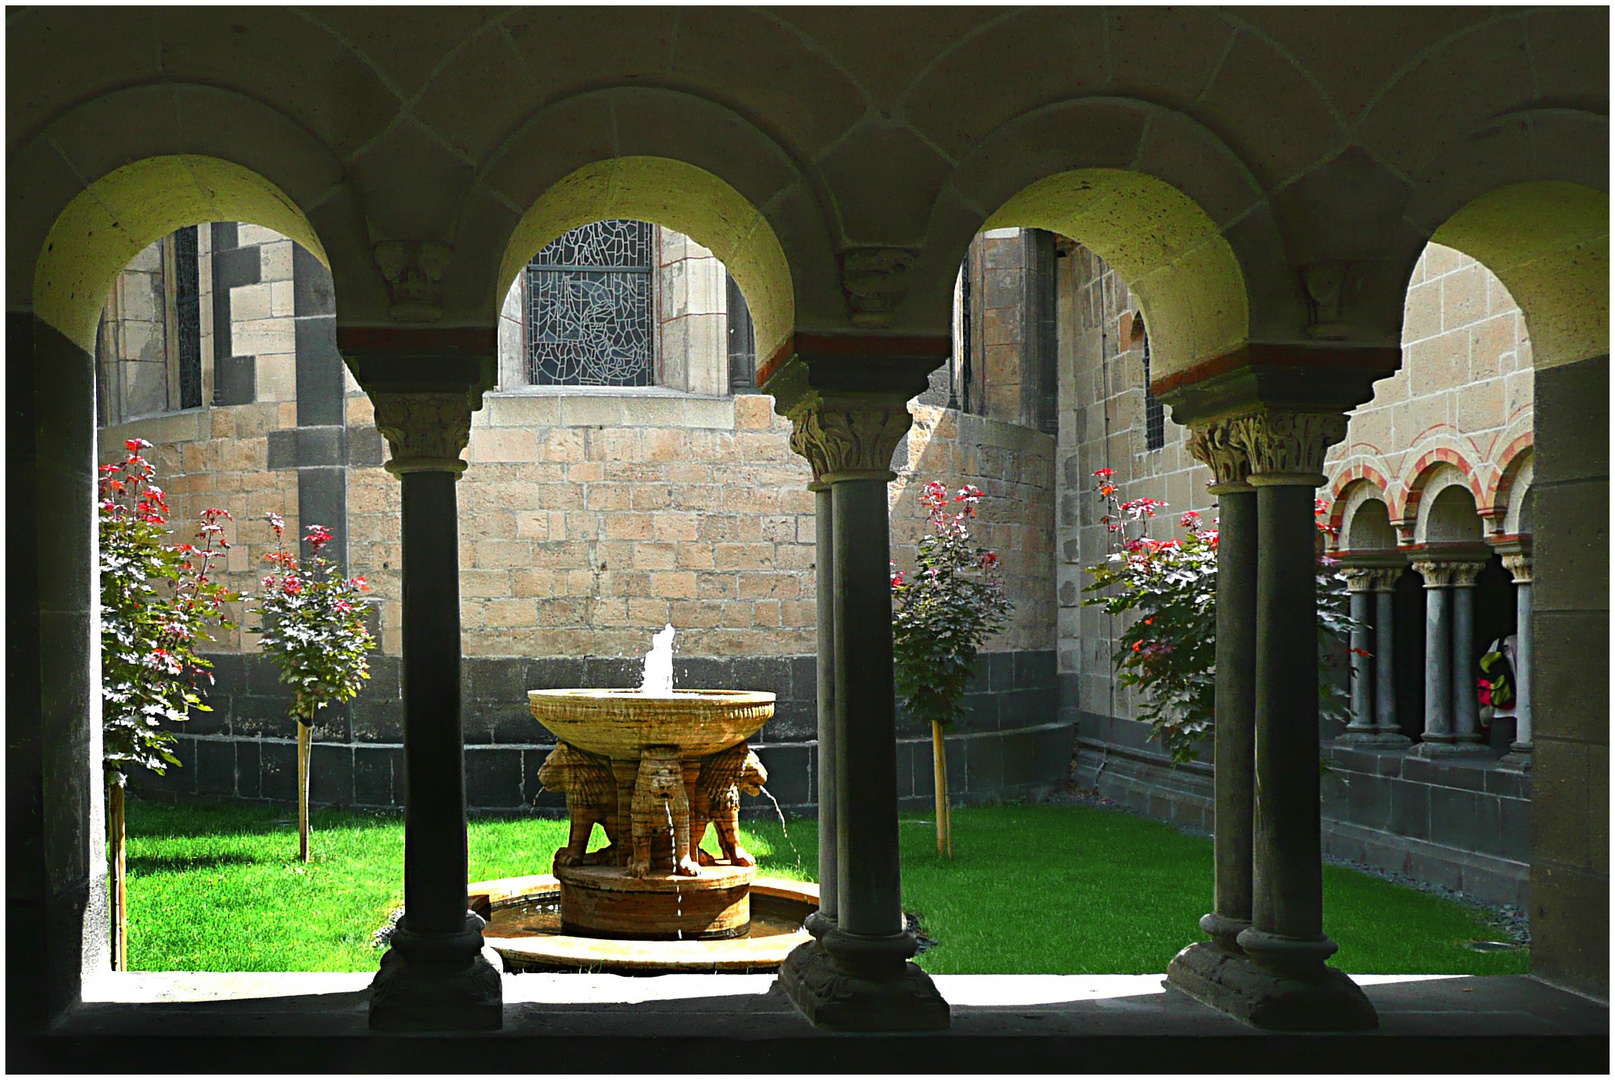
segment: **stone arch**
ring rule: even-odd
[[[298,203],[262,174],[230,161],[205,155],[165,155],[125,163],[83,187],[52,221],[34,255],[30,318],[24,317],[32,348],[11,360],[20,369],[11,401],[19,434],[14,464],[33,486],[27,498],[35,513],[13,533],[18,546],[17,577],[27,582],[16,594],[17,625],[27,640],[16,667],[38,681],[38,731],[46,749],[40,771],[45,810],[44,863],[70,898],[70,918],[82,920],[81,975],[105,968],[107,935],[99,655],[94,507],[96,455],[94,341],[99,314],[117,275],[144,246],[178,228],[214,220],[253,221],[287,235],[326,262],[326,248]]]
[[[1484,533],[1472,472],[1450,460],[1442,459],[1433,462],[1419,474],[1410,490],[1411,515],[1414,519],[1414,542],[1418,544],[1438,544],[1480,541]]]
[[[1489,509],[1495,517],[1500,518],[1499,526],[1504,534],[1513,535],[1531,531],[1529,507],[1534,471],[1534,433],[1528,432],[1512,441],[1498,460],[1502,463],[1496,483],[1489,497]]]
[[[1435,231],[1430,240],[1456,249],[1483,263],[1503,283],[1524,314],[1531,341],[1534,367],[1549,368],[1609,353],[1609,195],[1585,185],[1555,180],[1541,180],[1498,187],[1463,206]]]
[[[329,266],[325,248],[305,214],[283,190],[257,173],[228,161],[199,155],[175,155],[143,159],[116,169],[86,187],[60,214],[47,235],[35,268],[32,297],[35,317],[87,352],[93,352],[96,323],[110,286],[130,260],[155,239],[182,227],[214,221],[250,221],[278,231],[299,243]]]
[[[500,262],[496,296],[503,297],[528,257],[548,243],[577,226],[608,218],[627,218],[650,221],[679,231],[711,250],[727,267],[746,298],[753,316],[759,364],[785,346],[795,326],[795,295],[791,268],[776,234],[763,214],[731,185],[711,172],[679,160],[657,157],[617,157],[584,165],[555,183],[534,202],[509,233]]]
[[[1401,504],[1392,506],[1393,520],[1416,521],[1419,517],[1421,505],[1426,496],[1432,493],[1431,480],[1447,476],[1438,486],[1445,486],[1452,481],[1453,472],[1466,485],[1478,506],[1482,495],[1474,480],[1474,468],[1467,457],[1458,449],[1449,445],[1438,445],[1425,450],[1413,458],[1400,479]],[[1450,467],[1451,472],[1436,468],[1443,464]]]
[[[1250,306],[1242,264],[1218,226],[1200,205],[1173,185],[1149,175],[1117,168],[1082,168],[1043,177],[1015,193],[988,217],[982,228],[1016,227],[1045,229],[1079,240],[1117,270],[1138,299],[1153,342],[1154,382],[1239,349],[1250,336]]]
[[[1339,548],[1354,551],[1358,546],[1353,529],[1364,506],[1371,501],[1378,502],[1385,514],[1386,529],[1390,529],[1388,482],[1373,466],[1360,462],[1350,466],[1339,475],[1331,486],[1330,506],[1328,524]],[[1365,545],[1369,547],[1396,547],[1395,532],[1391,529],[1388,543],[1376,543]]]

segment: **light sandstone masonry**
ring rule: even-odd
[[[490,393],[474,416],[465,472],[459,484],[462,637],[467,657],[637,657],[663,622],[678,626],[680,653],[690,656],[798,656],[815,652],[815,504],[808,465],[788,448],[789,428],[766,395],[706,396],[657,387],[625,390],[519,387]],[[915,403],[915,427],[898,451],[891,494],[894,557],[908,567],[924,520],[915,497],[928,479],[985,490],[977,533],[1004,558],[1004,575],[1017,614],[990,649],[1047,649],[1053,644],[1052,552],[1048,540],[1053,511],[1053,439],[1019,426]],[[296,469],[267,469],[267,436],[296,426],[295,354],[288,345],[282,374],[260,359],[260,400],[255,404],[190,411],[103,432],[104,449],[135,435],[148,438],[179,530],[191,530],[202,508],[218,505],[232,514],[226,584],[237,592],[255,592],[272,545],[262,514],[272,510],[286,518],[288,537],[299,533]],[[385,654],[400,650],[400,484],[380,467],[352,467],[347,477],[349,568],[370,583]],[[290,281],[290,246],[282,260],[275,234],[242,226],[241,243],[259,242],[266,285],[233,289],[233,305],[247,292],[270,313],[251,320],[251,331],[266,343],[292,340],[292,319],[275,311],[274,287]],[[710,252],[664,243],[664,275],[676,262],[685,291],[663,298],[663,315],[673,318],[710,314],[697,281],[712,277]],[[345,415],[350,446],[373,434],[373,408],[349,376]],[[520,291],[513,290],[500,327],[502,344],[519,343]],[[252,649],[255,637],[245,631],[228,634],[217,647]],[[516,363],[502,354],[501,377],[514,374]]]
[[[1149,534],[1160,540],[1179,533],[1178,520],[1187,509],[1201,512],[1208,524],[1215,515],[1215,499],[1204,491],[1211,472],[1192,458],[1184,442],[1188,431],[1167,416],[1162,449],[1145,448],[1142,342],[1124,333],[1139,305],[1115,273],[1092,253],[1081,247],[1058,262],[1059,372],[1058,514],[1056,524],[1059,671],[1076,679],[1080,710],[1126,718],[1135,715],[1131,693],[1112,678],[1112,644],[1125,632],[1126,620],[1082,604],[1085,568],[1103,560],[1110,536],[1099,519],[1106,511],[1093,490],[1095,469],[1112,468],[1121,499],[1156,498],[1169,504],[1150,524]],[[1481,490],[1491,491],[1516,454],[1528,454],[1532,423],[1532,367],[1523,317],[1502,285],[1485,267],[1451,249],[1430,244],[1412,274],[1406,303],[1402,368],[1376,385],[1374,398],[1351,414],[1345,440],[1332,449],[1324,466],[1331,483],[1318,493],[1327,500],[1355,470],[1370,469],[1389,480],[1392,517],[1405,505],[1420,462],[1433,463],[1450,452],[1468,463]]]

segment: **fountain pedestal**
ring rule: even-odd
[[[559,884],[562,928],[571,935],[654,940],[721,939],[745,935],[750,923],[749,889],[755,877],[754,860],[736,843],[739,791],[759,792],[767,774],[745,742],[773,714],[774,694],[742,691],[678,691],[661,694],[622,690],[541,690],[528,693],[532,715],[562,741],[538,773],[545,788],[566,792],[571,826],[569,843],[554,854],[553,872]],[[605,849],[589,853],[587,846],[595,823],[603,826],[609,842]],[[723,860],[699,850],[708,827],[714,829]]]
[[[592,866],[557,868],[554,874],[560,884],[562,929],[565,933],[596,937],[659,940],[695,940],[733,938],[746,934],[751,920],[750,887],[756,876],[754,867],[704,867],[696,878],[673,875],[633,878],[621,867]]]

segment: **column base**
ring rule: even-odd
[[[1499,759],[1499,767],[1515,771],[1528,772],[1532,770],[1532,755],[1533,747],[1528,744],[1515,743],[1511,745],[1509,752]]]
[[[948,1029],[951,1021],[950,1009],[927,974],[901,954],[900,948],[886,950],[861,962],[848,959],[845,940],[839,956],[825,941],[848,936],[832,929],[824,939],[803,943],[789,954],[780,969],[779,984],[789,998],[812,1023],[827,1030],[863,1032],[935,1031]],[[911,936],[899,935],[908,939],[909,954],[914,950]]]
[[[1372,729],[1357,731],[1349,729],[1333,740],[1334,745],[1353,747],[1382,748],[1398,748],[1407,746],[1412,742],[1406,735],[1399,732],[1383,732]]]
[[[1411,748],[1408,755],[1426,759],[1491,757],[1492,750],[1484,744],[1469,742],[1440,742],[1424,741]]]
[[[500,968],[491,963],[482,944],[483,919],[469,913],[464,933],[416,935],[400,926],[371,986],[369,1025],[372,1030],[433,1032],[499,1030],[502,1026],[502,978]]]
[[[1211,942],[1199,942],[1184,948],[1168,965],[1168,984],[1209,1006],[1259,1028],[1284,1031],[1352,1031],[1377,1029],[1378,1017],[1363,991],[1341,971],[1320,964],[1308,975],[1275,972],[1246,955],[1230,952]]]

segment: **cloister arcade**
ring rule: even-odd
[[[373,403],[402,491],[407,930],[395,939],[369,996],[369,1024],[379,1030],[489,1031],[502,1025],[502,988],[467,909],[455,488],[473,412],[493,382],[497,319],[507,288],[531,253],[575,226],[605,218],[642,219],[689,235],[721,258],[745,293],[755,324],[759,386],[793,424],[792,447],[812,465],[818,517],[820,724],[824,888],[818,950],[780,979],[798,1009],[821,1024],[890,1032],[943,1028],[949,1006],[917,966],[899,906],[886,486],[911,399],[950,352],[955,275],[971,238],[984,227],[1031,225],[1075,238],[1128,276],[1151,328],[1154,388],[1215,474],[1223,541],[1219,558],[1216,899],[1168,980],[1212,1007],[1267,1029],[1365,1031],[1377,1023],[1370,997],[1326,962],[1335,946],[1323,933],[1313,601],[1314,500],[1346,418],[1398,364],[1404,292],[1418,254],[1432,238],[1484,262],[1508,286],[1529,324],[1536,370],[1535,439],[1489,477],[1437,456],[1401,478],[1359,478],[1340,528],[1350,551],[1488,540],[1533,526],[1532,563],[1533,973],[1547,984],[1607,996],[1608,13],[1604,11],[979,9],[525,9],[494,15],[471,9],[154,9],[17,11],[8,18],[7,381],[12,546],[8,622],[8,1002],[14,1033],[70,1023],[106,959],[93,492],[96,459],[93,334],[106,289],[137,251],[176,228],[211,221],[252,221],[295,239],[332,271],[339,351]]]

